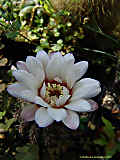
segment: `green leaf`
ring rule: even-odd
[[[113,42],[120,47],[120,43],[119,40],[117,40],[111,36],[102,32],[102,31],[95,28],[94,27],[87,24],[84,24],[83,28],[84,27],[91,31],[99,34],[106,38],[107,38]]]
[[[88,118],[86,117],[82,118],[80,118],[80,122],[83,123],[84,123],[88,122]]]
[[[21,10],[19,14],[20,18],[20,19],[25,16],[27,15],[25,14],[31,13],[31,12],[34,7],[35,6],[27,6],[22,9]]]
[[[12,28],[16,30],[16,31],[19,30],[21,25],[19,20],[15,20],[17,21],[13,21],[12,26]]]
[[[37,46],[35,50],[36,53],[44,49],[40,46]]]
[[[41,42],[41,48],[49,48],[49,44],[46,40],[45,42]]]
[[[99,138],[101,139],[94,140],[94,143],[100,145],[100,146],[104,146],[107,145],[107,141],[103,138]]]
[[[98,54],[96,53],[101,54],[102,54],[106,56],[108,56],[112,58],[117,59],[117,57],[113,55],[112,55],[109,53],[103,51],[97,50],[86,48],[81,48],[81,50],[94,53]]]
[[[117,151],[120,152],[120,144],[119,141],[116,145]]]
[[[9,119],[5,121],[5,128],[3,129],[8,130],[11,126],[16,120],[15,118],[14,118],[10,119]]]
[[[6,33],[7,38],[13,39],[16,38],[19,33],[18,31],[12,31],[8,33]]]
[[[104,131],[109,138],[112,139],[115,137],[114,128],[111,123],[111,122],[106,119],[103,117],[102,118],[103,123],[104,121],[105,126],[104,127]]]
[[[1,129],[5,129],[5,124],[1,123],[0,122],[0,127]]]
[[[44,7],[47,12],[49,13],[53,13],[54,11],[54,10],[50,2],[50,0],[46,0],[44,3]]]
[[[2,112],[0,112],[0,120],[3,118],[6,113],[6,111]]]
[[[116,146],[112,147],[112,150],[111,147],[110,149],[108,145],[105,149],[106,155],[107,156],[111,156],[112,157],[117,151],[117,150]]]
[[[19,147],[17,149],[18,153],[16,155],[16,160],[36,160],[37,159],[38,151],[38,146],[36,145],[30,144],[25,145],[27,146]]]

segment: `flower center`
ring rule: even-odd
[[[49,83],[48,83],[46,88],[46,92],[45,96],[48,97],[46,96],[52,97],[57,96],[55,97],[59,98],[59,96],[63,95],[62,89],[63,91],[63,86],[62,86],[59,84],[51,83],[53,84]]]
[[[45,101],[49,104],[54,108],[61,108],[65,107],[62,105],[66,104],[66,103],[71,95],[70,96],[70,92],[69,90],[66,86],[65,87],[63,83],[59,83],[59,82],[54,81],[52,82],[46,82],[46,86],[45,97],[44,96]]]

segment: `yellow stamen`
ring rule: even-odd
[[[53,88],[56,88],[57,85],[56,84],[52,84]]]
[[[50,83],[47,84],[48,86],[49,89],[51,86],[51,84]]]
[[[60,85],[62,84],[50,83],[51,82],[47,83],[46,88],[45,99],[48,103],[54,107],[56,106],[56,103],[58,99],[64,96],[63,91],[64,86]]]

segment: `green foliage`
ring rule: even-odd
[[[101,135],[101,138],[96,140],[94,140],[94,143],[99,145],[104,146],[108,144],[108,143],[103,135],[102,137]]]
[[[88,118],[80,118],[80,129],[83,131],[85,131],[85,124],[88,123]]]
[[[6,112],[7,111],[2,111],[4,112],[0,112],[0,120],[5,116]]]
[[[116,137],[115,133],[114,128],[112,125],[112,123],[103,117],[102,116],[102,120],[105,126],[103,127],[103,131],[100,135],[100,138],[95,140],[94,139],[94,143],[99,145],[105,147],[105,150],[106,156],[110,156],[112,157],[116,152],[120,152],[120,144],[117,140],[116,142]]]
[[[11,1],[8,1],[2,0],[0,4],[1,4],[2,8],[0,8],[0,15],[2,15],[0,19],[0,25],[1,31],[5,31],[4,32],[8,38],[27,41],[36,44],[36,50],[34,51],[38,51],[42,49],[46,49],[50,52],[61,51],[69,52],[73,52],[77,48],[76,47],[83,52],[91,52],[97,55],[104,54],[102,55],[113,57],[111,58],[116,58],[115,56],[110,53],[104,51],[104,52],[100,50],[89,50],[89,48],[83,48],[80,46],[81,40],[82,40],[86,37],[88,33],[86,32],[90,32],[93,34],[97,34],[103,36],[103,40],[105,38],[111,40],[112,43],[111,48],[114,48],[114,46],[119,46],[119,41],[118,41],[112,37],[103,33],[101,29],[98,25],[94,16],[94,14],[90,21],[91,22],[82,23],[80,15],[78,16],[79,20],[76,21],[75,14],[73,17],[71,10],[68,9],[56,11],[52,5],[52,3],[50,0],[26,1],[19,1],[19,2],[15,0]],[[61,39],[63,43],[58,43]],[[89,7],[91,7],[90,3],[91,3],[89,0]],[[73,1],[71,4],[75,2],[77,1]],[[92,14],[92,9],[91,12]]]
[[[114,128],[112,125],[112,123],[103,117],[102,116],[102,120],[105,125],[104,130],[105,134],[110,138],[108,139],[111,139],[115,137]]]
[[[18,1],[14,1],[14,3],[11,1],[7,3],[7,2],[3,1],[2,5],[5,6],[0,10],[1,12],[2,17],[0,20],[0,25],[2,30],[4,31],[8,38],[15,39],[18,37],[20,38],[22,35],[25,39],[25,40],[29,39],[30,41],[35,40],[39,41],[39,43],[37,43],[37,51],[39,49],[38,48],[45,49],[45,48],[49,50],[50,51],[55,51],[64,50],[68,52],[73,51],[75,46],[74,44],[77,40],[85,38],[84,37],[84,32],[83,32],[81,24],[77,26],[73,25],[73,23],[69,12],[67,11],[62,10],[59,12],[55,12],[49,0],[44,0],[46,1],[39,1],[36,3],[30,3],[26,2],[22,3],[19,2],[19,5],[17,5]],[[11,13],[10,11],[8,15],[8,9],[10,9]],[[60,40],[62,40],[62,43],[59,43]]]
[[[18,153],[16,155],[16,160],[36,160],[38,155],[38,146],[37,145],[29,144],[24,145],[26,146],[21,147],[17,147],[17,151]]]
[[[1,8],[0,6],[0,13],[1,17],[0,20],[0,24],[1,34],[2,32],[6,34],[8,38],[15,39],[19,33],[20,27],[21,26],[19,18],[17,14],[17,9],[14,5],[14,0],[13,2],[11,1],[2,1],[2,3],[0,5],[3,7]]]
[[[16,31],[15,33],[15,31],[11,32],[13,31],[6,33],[7,38],[14,39],[16,38],[19,33],[19,32]]]
[[[5,124],[1,123],[0,124],[0,128],[4,129],[5,131],[9,131],[8,130],[11,126],[16,120],[15,118],[10,118],[12,119],[7,119],[5,120]]]

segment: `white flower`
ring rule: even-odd
[[[21,61],[17,62],[17,70],[13,71],[13,75],[16,79],[19,82],[8,86],[8,91],[11,95],[20,98],[32,103],[26,106],[23,110],[21,114],[25,121],[35,120],[39,127],[45,127],[53,123],[54,120],[58,122],[61,121],[68,127],[71,129],[77,129],[79,125],[79,115],[75,112],[86,112],[93,111],[98,108],[97,103],[88,98],[91,98],[99,94],[101,90],[100,83],[96,80],[89,78],[84,78],[80,80],[80,78],[84,75],[87,70],[88,66],[88,62],[84,61],[79,62],[74,64],[75,60],[73,55],[69,53],[64,56],[59,52],[54,53],[50,55],[43,51],[37,53],[36,57],[28,56],[25,63]]]

